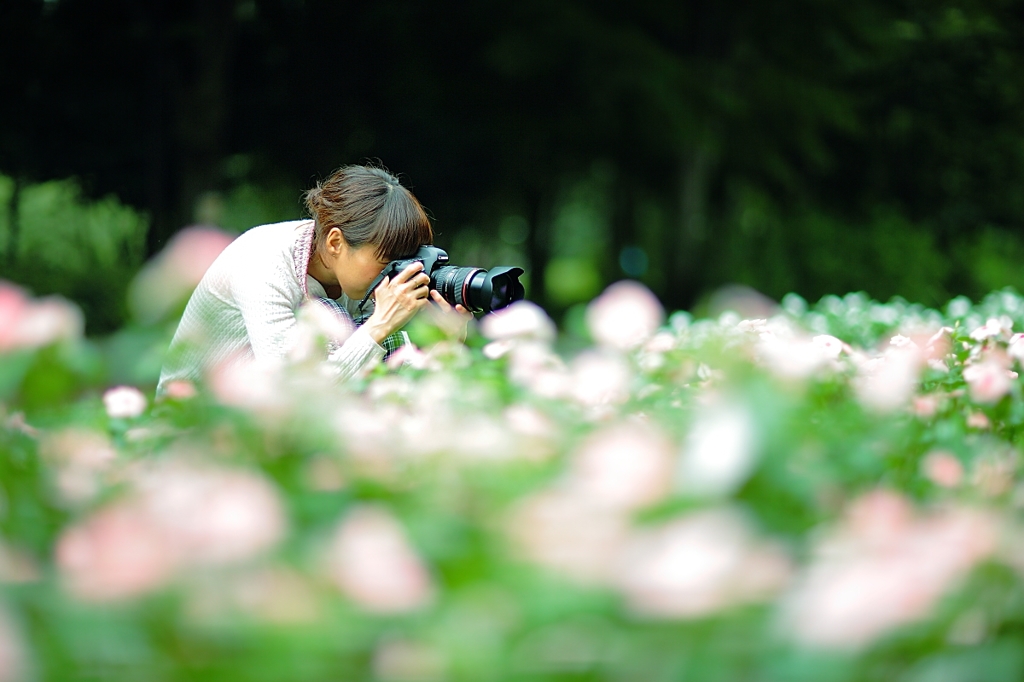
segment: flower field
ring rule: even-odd
[[[81,313],[61,299],[36,299],[10,284],[0,287],[0,682],[23,680],[693,680],[701,681],[1018,680],[1024,675],[1024,492],[1020,472],[1024,399],[1017,373],[1024,358],[1024,298],[998,291],[978,303],[956,298],[941,311],[854,295],[809,304],[792,295],[778,305],[750,298],[710,320],[666,311],[642,285],[620,281],[585,307],[586,342],[568,343],[541,309],[525,301],[480,321],[463,345],[425,324],[413,332],[417,343],[348,387],[325,382],[315,351],[333,331],[314,313],[303,318],[303,343],[282,366],[231,365],[212,375],[207,390],[178,384],[156,405],[151,393],[168,327],[148,318],[107,343],[83,338]],[[159,281],[159,263],[139,280]]]

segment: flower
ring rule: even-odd
[[[923,362],[923,357],[917,345],[906,345],[902,347],[894,347],[872,362],[864,363],[853,383],[856,395],[862,404],[870,410],[877,412],[886,412],[894,410],[906,404],[913,394],[916,387]]]
[[[635,423],[620,423],[600,429],[589,436],[574,453],[570,473],[570,484],[574,489],[598,503],[624,510],[631,510],[659,502],[670,492],[673,461],[671,445],[663,435],[652,427]]]
[[[481,332],[485,337],[496,341],[519,340],[533,340],[547,342],[552,341],[557,333],[554,323],[541,307],[529,301],[517,301],[507,307],[486,315],[481,322]]]
[[[140,507],[164,542],[175,551],[177,560],[187,565],[219,565],[242,562],[271,549],[285,534],[284,508],[276,487],[260,474],[250,471],[170,459],[157,463],[136,473],[134,481]]]
[[[518,502],[510,514],[507,523],[508,535],[518,553],[528,560],[583,584],[594,585],[607,584],[612,578],[613,566],[628,536],[629,527],[626,518],[620,509],[599,502],[572,485],[535,492]]]
[[[611,285],[597,298],[588,305],[586,316],[587,325],[592,336],[599,345],[618,350],[630,350],[639,346],[655,332],[664,320],[664,309],[652,292],[640,283],[631,281],[622,281]]]
[[[828,335],[817,335],[812,338],[812,344],[821,350],[824,356],[832,360],[836,360],[844,350],[848,350],[848,346],[838,338]]]
[[[328,564],[329,576],[340,590],[359,607],[373,613],[391,614],[408,612],[424,608],[432,601],[435,590],[432,579],[423,561],[409,543],[401,526],[393,516],[381,507],[363,505],[351,510],[339,524],[329,547]]]
[[[1002,363],[997,360],[991,358],[964,368],[963,376],[968,385],[971,397],[975,401],[981,403],[996,403],[1011,390],[1012,384],[1010,375]]]
[[[756,441],[753,420],[747,409],[736,403],[717,403],[701,409],[694,419],[694,425],[687,437],[683,446],[676,474],[678,486],[682,491],[699,496],[716,496],[730,493],[745,481],[754,464]]]
[[[906,499],[892,493],[876,492],[854,502],[844,522],[818,542],[814,558],[782,605],[782,622],[795,639],[813,647],[853,649],[863,647],[892,628],[926,617],[938,599],[959,581],[974,565],[995,551],[998,528],[995,519],[981,512],[958,506],[923,517],[915,517]]]
[[[37,348],[62,340],[73,340],[81,337],[84,329],[84,319],[79,308],[65,299],[55,295],[34,301],[20,288],[0,280],[0,352],[23,348]]]
[[[147,404],[146,398],[137,388],[129,386],[119,386],[107,390],[103,396],[103,402],[108,416],[115,419],[131,419],[139,416],[145,411]]]
[[[1024,333],[1016,333],[1010,338],[1007,349],[1008,354],[1019,361],[1024,361]]]
[[[937,485],[947,488],[954,488],[960,484],[964,476],[963,466],[953,454],[943,451],[932,451],[924,458],[923,467],[926,477]]]
[[[164,317],[178,304],[186,299],[218,256],[233,241],[233,236],[216,228],[201,226],[190,226],[178,232],[159,255],[144,266],[132,284],[129,299],[134,314],[143,321],[154,322]]]
[[[617,568],[617,587],[622,591],[631,610],[643,616],[659,618],[693,618],[710,614],[734,604],[757,600],[769,596],[787,583],[790,572],[790,562],[784,553],[773,544],[755,540],[741,516],[733,510],[714,509],[683,517],[657,528],[641,531],[630,541]]]
[[[1013,325],[1012,321],[1009,317],[1004,315],[999,318],[989,318],[985,324],[970,333],[970,337],[977,341],[984,341],[988,339],[1010,334]]]
[[[149,518],[134,502],[122,502],[103,509],[84,520],[64,530],[58,539],[55,552],[57,566],[65,587],[74,597],[87,602],[113,602],[135,597],[155,590],[170,580],[177,565],[175,552]]]
[[[600,407],[614,405],[625,402],[629,396],[630,385],[633,379],[633,373],[626,361],[620,356],[601,351],[589,350],[582,353],[573,360],[570,370],[571,376],[568,386],[572,396],[581,404],[590,407]]]

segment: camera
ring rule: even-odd
[[[481,268],[450,265],[447,252],[431,245],[421,245],[416,253],[408,258],[391,261],[369,287],[366,296],[360,304],[360,311],[374,290],[385,277],[392,278],[414,262],[422,262],[424,271],[430,278],[429,288],[438,291],[451,306],[461,305],[473,313],[486,313],[503,308],[524,297],[524,288],[518,278],[525,272],[522,268],[501,266],[486,270]]]

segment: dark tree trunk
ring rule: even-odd
[[[21,229],[20,214],[20,207],[21,193],[23,182],[19,174],[13,175],[13,189],[8,208],[8,222],[7,260],[8,266],[14,267],[18,260],[18,253],[20,246],[20,233]]]
[[[538,190],[531,190],[528,194],[526,200],[527,219],[529,224],[526,243],[530,288],[529,299],[545,308],[547,303],[545,270],[550,260],[550,240],[545,199]]]
[[[176,113],[176,129],[180,152],[178,213],[182,221],[195,222],[197,204],[206,193],[217,190],[220,179],[219,169],[225,150],[225,124],[228,112],[229,78],[228,72],[234,36],[235,0],[195,0],[195,22],[196,30],[191,57],[193,61],[187,80],[183,85]]]
[[[708,151],[700,146],[682,157],[678,190],[678,228],[667,232],[665,260],[667,278],[666,303],[671,309],[683,309],[692,306],[700,294],[704,278],[700,270],[707,256],[708,233],[707,214],[707,200],[709,180],[712,168],[712,160]]]

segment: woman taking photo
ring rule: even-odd
[[[171,381],[201,382],[210,369],[235,361],[271,361],[284,359],[296,343],[298,309],[307,301],[320,300],[351,320],[369,286],[391,260],[410,256],[420,245],[432,243],[433,235],[429,219],[416,197],[389,172],[370,166],[345,166],[305,193],[305,204],[312,218],[253,227],[233,241],[215,260],[191,296],[172,341],[156,393],[161,396]],[[416,262],[391,279],[385,278],[373,292],[373,310],[341,345],[331,351],[327,358],[339,380],[346,380],[381,360],[386,353],[382,343],[432,300],[443,312],[453,309],[437,292],[428,289],[429,277]],[[455,308],[465,323],[472,315],[460,305]]]

